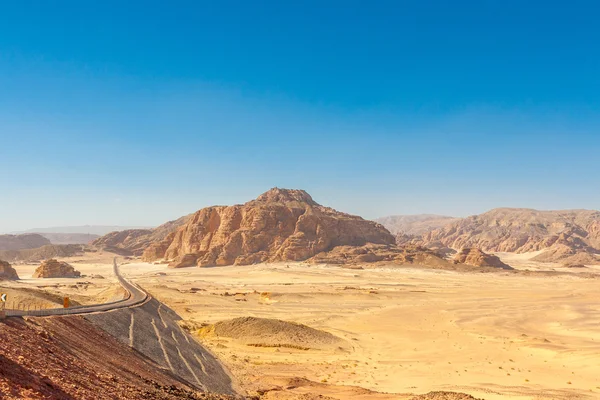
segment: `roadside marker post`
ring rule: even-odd
[[[5,309],[7,299],[7,295],[6,293],[2,293],[1,295],[0,293],[0,300],[2,304],[2,306],[0,309],[0,320],[6,318],[6,314]]]

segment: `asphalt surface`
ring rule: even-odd
[[[224,394],[235,394],[230,376],[218,360],[206,349],[179,326],[177,322],[182,318],[168,307],[155,299],[151,299],[138,307],[117,309],[109,312],[86,314],[84,318],[144,355],[163,368],[184,380],[189,384],[205,392]]]

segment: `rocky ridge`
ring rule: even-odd
[[[54,259],[50,259],[43,262],[35,271],[32,278],[67,278],[78,277],[81,275],[79,271],[75,270],[71,265],[65,262],[61,262]]]
[[[375,219],[375,221],[381,224],[393,234],[398,235],[416,236],[424,234],[432,230],[440,228],[450,223],[455,222],[461,218],[428,214],[419,214],[417,215],[394,215]]]
[[[39,234],[29,233],[28,234],[12,235],[11,234],[5,235],[0,235],[0,250],[11,250],[32,249],[41,247],[45,245],[49,245],[52,243],[47,239]]]
[[[111,232],[93,241],[92,246],[124,255],[130,255],[141,256],[144,250],[153,243],[163,240],[171,233],[187,222],[191,215],[188,215],[173,221],[170,221],[153,229],[133,229]]]
[[[85,250],[84,246],[76,244],[70,244],[66,245],[46,245],[39,248],[15,250],[0,250],[0,259],[11,261],[39,261],[57,257],[69,257],[82,254]]]

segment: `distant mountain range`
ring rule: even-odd
[[[588,210],[567,210],[547,211],[519,208],[497,208],[485,213],[464,218],[453,218],[427,215],[386,217],[377,220],[390,230],[395,232],[398,244],[412,243],[434,249],[459,251],[464,248],[476,247],[486,252],[501,252],[524,253],[538,251],[543,251],[533,259],[537,261],[590,264],[600,264],[600,211]]]
[[[110,232],[127,230],[132,229],[152,229],[152,227],[134,226],[90,225],[85,225],[81,226],[67,226],[43,228],[37,228],[25,230],[26,231],[10,232],[13,234],[36,233],[49,233],[53,234],[57,233],[70,234],[88,234],[102,236]]]
[[[393,234],[421,235],[435,229],[440,228],[452,222],[459,220],[461,218],[429,214],[420,214],[416,215],[396,215],[379,218],[374,221],[383,225]]]

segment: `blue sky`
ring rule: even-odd
[[[94,224],[154,225],[209,205],[242,203],[273,187],[304,188],[320,203],[369,218],[392,214],[434,213],[464,216],[504,205],[545,209],[600,208],[600,32],[597,2],[480,1],[255,1],[127,1],[24,1],[0,3],[0,182],[0,232],[47,226]]]

